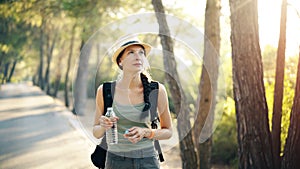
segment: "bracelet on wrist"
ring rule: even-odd
[[[149,139],[153,139],[154,135],[154,131],[152,130],[151,129],[150,135],[148,137]]]

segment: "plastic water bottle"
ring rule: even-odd
[[[118,137],[117,124],[118,123],[114,122],[112,127],[111,128],[106,130],[106,136],[108,145],[109,144],[117,144],[118,142]],[[108,107],[105,116],[111,118],[116,117],[115,112],[114,112],[112,107]]]

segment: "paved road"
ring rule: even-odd
[[[89,157],[94,148],[94,144],[78,129],[74,125],[75,116],[70,112],[66,110],[64,106],[60,104],[52,98],[46,95],[38,88],[29,84],[24,83],[20,84],[6,84],[1,86],[0,93],[0,169],[54,169],[94,169]]]
[[[84,132],[76,117],[63,106],[62,103],[45,94],[39,88],[26,83],[19,84],[7,84],[0,86],[0,169],[89,169],[96,169],[90,161],[90,155],[94,149],[95,145],[87,136]],[[170,149],[168,145],[173,139],[161,143],[164,150],[164,154],[166,162],[160,164],[162,169],[181,169],[181,160],[179,155],[178,146]],[[88,124],[91,120],[88,114],[87,119],[81,118],[86,127],[92,124]],[[178,137],[174,133],[174,137]]]

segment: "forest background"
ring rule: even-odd
[[[155,5],[161,1],[143,1],[139,2],[118,0],[106,1],[85,0],[41,1],[36,0],[28,1],[15,1],[1,1],[0,6],[0,53],[0,77],[1,83],[15,83],[23,81],[31,81],[53,97],[59,97],[63,99],[66,106],[78,116],[83,125],[84,130],[90,131],[93,116],[93,112],[88,113],[86,104],[93,111],[92,103],[95,96],[94,92],[98,85],[105,81],[114,79],[117,75],[117,70],[105,55],[110,44],[104,40],[109,41],[120,38],[118,33],[113,29],[109,32],[104,32],[110,36],[104,38],[100,30],[109,26],[123,25],[124,18],[129,18],[133,15],[147,16],[144,13],[155,12]],[[206,167],[215,164],[227,165],[231,168],[242,168],[241,147],[239,147],[238,126],[236,107],[238,104],[234,97],[234,68],[231,35],[232,37],[232,16],[233,4],[240,1],[225,1],[209,0],[205,1],[187,0],[185,1],[163,1],[164,11],[169,17],[176,17],[173,21],[181,20],[193,26],[205,36],[205,20],[209,3],[214,2],[220,14],[218,20],[220,27],[218,32],[220,37],[218,53],[219,59],[218,90],[223,91],[216,94],[218,99],[216,104],[212,135],[207,136],[212,143],[205,145],[211,148],[207,150],[203,149],[202,154],[209,154],[209,157],[201,157],[201,152],[196,157],[205,159],[197,160],[196,165],[200,166],[202,161],[208,160]],[[282,115],[280,127],[280,157],[284,155],[285,144],[288,134],[291,118],[291,113],[296,99],[295,92],[298,67],[300,36],[300,5],[298,1],[294,0],[283,1],[279,0],[258,0],[256,9],[258,18],[259,44],[261,51],[261,61],[263,68],[263,77],[269,125],[272,132],[272,125],[276,71],[276,62],[278,55],[281,30],[282,4],[287,3],[286,32],[285,57],[283,61],[284,70],[282,106]],[[197,118],[197,108],[201,87],[201,76],[203,72],[202,66],[205,62],[202,53],[200,58],[186,45],[174,37],[174,53],[177,64],[175,68],[178,72],[179,77],[177,81],[186,97],[184,101],[188,106],[191,124],[187,131],[190,131]],[[167,69],[163,63],[162,51],[158,51],[150,61],[150,65],[154,68],[151,73],[154,79],[166,84],[168,91],[172,94],[171,86],[165,79],[165,73]],[[144,41],[150,43],[157,49],[166,50],[160,40],[159,34],[144,34],[139,37]],[[173,113],[174,124],[175,128],[180,114],[176,113],[176,105],[170,93],[170,108]],[[173,36],[184,34],[188,35],[190,29],[175,29],[170,26],[170,30],[178,31]],[[189,133],[183,133],[183,136],[174,135],[173,147]],[[256,1],[245,1],[239,8],[247,8]],[[83,93],[76,93],[74,86],[85,89]],[[183,160],[189,156],[180,154]],[[88,82],[82,85],[75,81]],[[94,45],[88,50],[87,44]],[[87,50],[90,54],[82,54]],[[183,168],[189,168],[183,163]],[[70,98],[74,98],[75,106],[73,102]],[[102,38],[101,43],[96,41]],[[154,17],[153,23],[157,22]],[[299,113],[300,109],[294,111]],[[216,45],[212,42],[212,46]]]

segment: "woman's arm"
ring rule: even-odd
[[[100,138],[104,135],[105,131],[105,128],[100,125],[100,121],[102,116],[103,116],[104,108],[103,92],[103,85],[102,85],[97,89],[96,100],[96,109],[94,121],[93,132],[94,137],[99,138]]]
[[[154,136],[153,134],[153,139],[160,140],[169,139],[172,135],[172,124],[170,112],[169,107],[169,105],[167,93],[164,85],[163,84],[159,84],[159,89],[157,105],[159,118],[160,118],[160,123],[161,129],[152,129]]]

